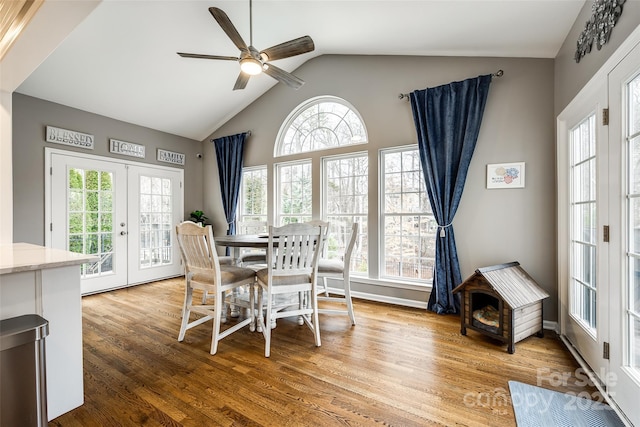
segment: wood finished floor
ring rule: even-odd
[[[509,395],[508,380],[514,380],[535,385],[540,378],[544,387],[563,392],[594,393],[595,389],[581,386],[576,363],[558,338],[548,331],[543,339],[534,336],[516,344],[516,353],[510,356],[503,345],[472,331],[462,337],[458,317],[437,315],[427,311],[359,300],[354,301],[358,325],[352,327],[347,316],[321,315],[322,347],[315,347],[312,332],[292,320],[280,319],[272,335],[271,358],[264,358],[264,341],[261,334],[244,329],[222,340],[215,356],[210,355],[211,322],[187,331],[184,343],[177,342],[183,294],[183,279],[171,279],[83,298],[84,383],[85,405],[50,421],[50,426],[359,426],[381,425],[402,426],[516,426]],[[566,385],[557,380],[566,372]]]

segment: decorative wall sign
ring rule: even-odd
[[[129,142],[112,139],[110,139],[110,152],[129,156],[141,158],[145,158],[145,147],[146,146]]]
[[[487,188],[490,189],[518,188],[524,188],[525,184],[525,162],[517,162],[515,163],[489,164],[487,166]]]
[[[72,146],[87,149],[94,149],[94,136],[80,132],[63,129],[50,126],[46,126],[46,141],[49,142]]]
[[[157,149],[157,160],[162,162],[180,165],[185,165],[185,155],[181,153],[174,152],[161,149]]]
[[[594,40],[599,51],[608,41],[612,30],[616,24],[621,14],[625,0],[594,0],[592,7],[592,17],[585,23],[585,28],[577,40],[577,48],[574,58],[577,63],[580,62],[581,58],[591,51]]]

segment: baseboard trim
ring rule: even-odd
[[[551,330],[559,334],[559,325],[557,321],[553,321],[543,320],[543,329],[547,330]]]
[[[365,292],[351,291],[352,298],[356,298],[371,301],[391,304],[415,308],[427,309],[427,301],[420,301],[374,294]],[[329,292],[333,294],[344,295],[344,289],[328,287]]]

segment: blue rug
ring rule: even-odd
[[[625,427],[623,423],[615,412],[609,405],[573,395],[558,392],[514,381],[509,381],[509,388],[516,419],[517,427],[539,427],[543,426],[592,427]]]

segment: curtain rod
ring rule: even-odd
[[[247,137],[251,136],[251,130],[244,132],[245,133]],[[213,142],[216,138],[213,138],[209,140],[211,141],[209,142]]]
[[[501,69],[496,72],[491,74],[492,77],[499,77],[503,76],[504,72],[502,69]],[[410,95],[406,93],[400,93],[398,97],[400,99],[405,99],[409,100]]]

